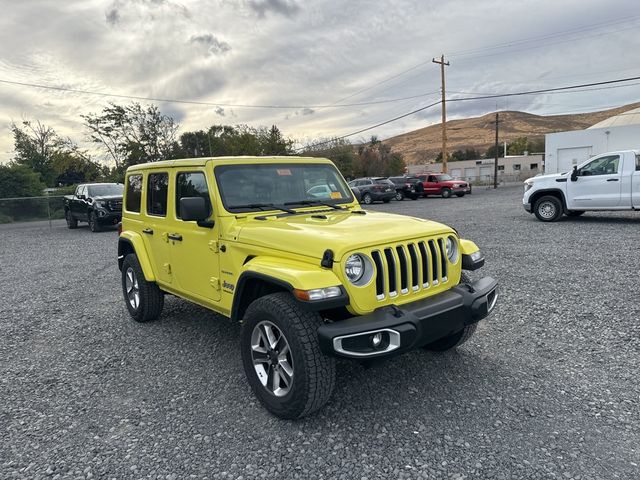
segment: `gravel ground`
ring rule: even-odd
[[[86,227],[70,232],[58,221],[50,231],[47,223],[0,227],[0,464],[0,478],[354,478],[556,478],[607,479],[640,477],[640,389],[637,378],[640,355],[638,286],[640,214],[634,213],[594,213],[543,225],[521,209],[521,188],[506,187],[496,191],[479,188],[465,198],[409,200],[369,208],[431,218],[448,223],[480,245],[488,260],[483,272],[501,281],[499,303],[491,319],[484,322],[475,337],[456,352],[441,354],[413,352],[368,369],[350,362],[339,362],[336,392],[324,410],[298,422],[282,421],[266,412],[254,398],[245,379],[238,350],[239,326],[206,310],[169,296],[160,321],[140,326],[129,319],[121,297],[114,230],[92,235]]]

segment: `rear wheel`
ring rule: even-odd
[[[68,229],[76,229],[78,225],[78,221],[72,215],[69,209],[65,210],[65,217]]]
[[[398,201],[402,201],[404,198],[405,197],[402,191],[397,191],[396,194],[395,199]]]
[[[557,221],[562,215],[563,211],[561,202],[557,197],[548,195],[542,197],[535,202],[534,209],[534,213],[539,220],[545,222],[550,222]]]
[[[261,402],[270,412],[279,417],[289,419],[301,418],[318,410],[327,402],[331,395],[335,384],[335,359],[322,354],[318,341],[317,329],[324,322],[317,313],[306,310],[288,293],[283,292],[268,295],[255,300],[249,307],[244,317],[240,344],[242,358],[246,376],[253,391]]]
[[[362,198],[363,203],[367,204],[368,205],[372,203],[373,203],[373,201],[372,197],[369,193],[365,193]]]
[[[163,293],[155,283],[147,281],[145,278],[138,260],[136,254],[130,254],[125,257],[122,267],[122,287],[125,303],[130,314],[133,319],[138,322],[145,322],[153,320],[160,316],[163,308],[164,301],[164,297]]]
[[[452,193],[450,189],[446,188],[444,188],[441,193],[441,195],[443,198],[447,198],[451,197]]]
[[[473,323],[473,324],[465,326],[462,330],[453,334],[426,345],[423,348],[430,351],[443,352],[457,347],[463,344],[472,337],[475,332],[477,327],[477,323]],[[461,276],[460,283],[471,283],[471,279],[464,271]]]

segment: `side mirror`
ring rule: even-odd
[[[204,198],[200,197],[184,197],[180,199],[180,210],[182,221],[196,221],[199,226],[208,228],[212,228],[214,225],[214,221],[205,221],[209,215],[209,212]]]
[[[577,181],[578,177],[578,171],[577,166],[574,165],[573,168],[573,170],[571,174],[571,181]]]

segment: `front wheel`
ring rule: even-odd
[[[138,260],[136,254],[130,254],[125,257],[122,267],[122,286],[123,294],[126,306],[132,318],[138,322],[145,322],[153,320],[160,316],[164,303],[164,295],[155,282],[149,282],[145,278]]]
[[[92,232],[99,232],[101,229],[96,215],[94,211],[90,211],[89,217],[88,221],[89,227]]]
[[[535,202],[534,209],[535,216],[541,221],[546,222],[553,222],[558,220],[562,216],[563,212],[562,203],[557,197],[548,195],[542,197]]]
[[[365,193],[362,198],[363,202],[364,203],[368,205],[372,203],[373,201],[372,197],[369,193]]]
[[[404,199],[404,195],[402,191],[397,191],[395,197],[396,200],[398,201],[402,201]]]
[[[244,317],[240,343],[242,360],[248,381],[254,393],[268,411],[279,417],[287,419],[297,419],[317,411],[330,399],[335,383],[335,359],[322,354],[318,341],[317,329],[324,322],[318,314],[302,308],[290,294],[282,292],[268,295],[260,298],[251,303]]]
[[[442,198],[450,198],[452,193],[450,189],[446,188],[444,188],[441,193]]]

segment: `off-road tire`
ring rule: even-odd
[[[422,347],[426,350],[438,352],[443,352],[457,347],[463,344],[472,337],[476,330],[477,326],[477,322],[465,327],[460,331],[431,343]],[[471,279],[467,274],[463,272],[459,283],[471,283]]]
[[[401,191],[397,191],[395,197],[396,200],[398,201],[402,201],[405,197],[404,193]]]
[[[585,211],[577,210],[569,210],[564,213],[569,217],[576,217],[580,216],[585,213]]]
[[[363,203],[368,205],[373,203],[373,199],[371,195],[369,193],[365,193],[362,197],[362,201]]]
[[[538,220],[545,222],[553,222],[558,220],[563,215],[563,209],[562,202],[556,196],[546,195],[537,200],[534,205],[534,213]]]
[[[463,192],[459,193],[456,193],[456,196],[459,197],[464,197],[465,195],[465,193]]]
[[[136,254],[128,254],[125,258],[122,265],[122,288],[125,304],[133,320],[141,323],[151,321],[157,319],[160,315],[163,309],[164,301],[164,295],[155,282],[149,282],[145,278],[138,260]],[[135,275],[134,279],[137,283],[139,298],[137,308],[132,305],[129,298],[129,293],[127,289],[127,276],[130,269]]]
[[[443,188],[441,194],[442,198],[447,198],[451,197],[452,193],[450,189],[448,188]]]
[[[297,419],[313,413],[325,405],[332,393],[335,385],[335,359],[322,353],[318,341],[317,329],[324,322],[318,313],[305,310],[289,293],[282,292],[264,296],[251,303],[244,316],[240,342],[241,354],[247,379],[254,393],[267,410],[279,417],[287,419]],[[279,397],[261,383],[253,364],[251,339],[254,328],[262,321],[267,321],[275,325],[284,335],[289,345],[293,363],[293,378],[292,385],[286,395]]]
[[[78,223],[77,219],[74,218],[71,213],[69,209],[65,210],[65,218],[67,225],[68,229],[75,229],[78,227]]]
[[[94,210],[89,213],[88,220],[88,222],[90,230],[95,233],[96,232],[100,232],[101,228]]]

